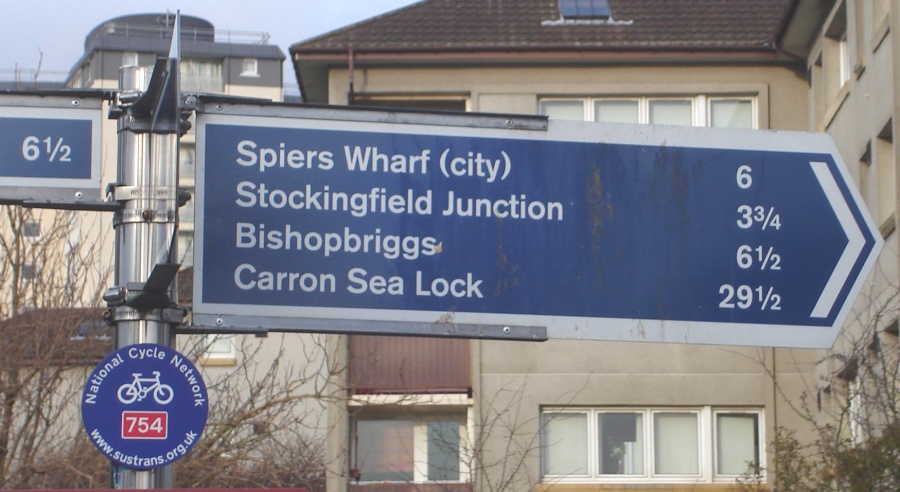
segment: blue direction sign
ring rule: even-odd
[[[199,122],[195,254],[195,324],[224,327],[404,333],[410,327],[428,326],[437,335],[445,325],[508,327],[499,334],[535,327],[546,328],[547,337],[792,346],[830,346],[882,244],[829,137],[823,134],[638,126],[550,121],[546,130],[501,130],[445,126],[200,114]]]
[[[117,349],[97,365],[86,382],[82,398],[82,416],[85,429],[92,443],[110,460],[125,467],[135,469],[150,469],[167,465],[185,455],[198,440],[205,426],[209,409],[206,387],[197,368],[183,355],[169,347],[155,344],[138,344]]]
[[[44,98],[19,95],[0,97],[0,202],[70,203],[100,201],[100,142],[101,100],[59,96]],[[8,102],[18,105],[4,105]]]

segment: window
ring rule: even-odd
[[[22,233],[24,237],[28,237],[35,238],[40,237],[40,222],[33,220],[27,220],[23,225]]]
[[[31,263],[27,263],[22,266],[21,275],[23,279],[27,281],[31,281],[35,279],[37,275],[37,270],[35,264]]]
[[[233,362],[235,357],[235,353],[233,341],[233,335],[223,334],[211,334],[206,336],[206,348],[205,353],[206,363],[213,362],[216,360]]]
[[[208,60],[183,59],[180,66],[181,86],[182,91],[215,92],[222,92],[224,87],[221,65],[220,61]]]
[[[649,101],[649,124],[692,126],[694,122],[693,117],[693,102],[690,100],[672,99],[657,99]]]
[[[124,52],[122,55],[122,60],[121,65],[122,67],[135,66],[139,66],[139,57],[138,53],[134,52]]]
[[[735,476],[751,472],[758,472],[760,449],[760,442],[759,415],[751,413],[718,412],[716,416],[716,474],[721,475],[728,475]]]
[[[93,338],[100,340],[110,340],[113,338],[110,336],[111,328],[104,319],[94,318],[85,318],[78,326],[74,335],[69,339],[73,341],[78,341]]]
[[[822,67],[825,80],[825,95],[829,103],[840,95],[845,83],[849,80],[851,71],[850,50],[848,43],[846,4],[841,4],[835,13],[825,31],[823,42]]]
[[[645,470],[643,458],[643,444],[644,440],[643,417],[642,413],[626,412],[599,413],[598,422],[598,443],[600,450],[600,474],[643,475]]]
[[[709,101],[709,126],[723,128],[755,128],[753,120],[753,101],[749,99],[715,99],[711,98]]]
[[[599,98],[547,98],[540,101],[540,113],[555,119],[580,120],[614,123],[709,126],[727,128],[756,128],[756,101],[754,97],[744,96],[713,96],[700,95],[691,97],[621,97]]]
[[[611,12],[608,0],[559,0],[559,5],[560,15],[564,18],[586,18],[590,19],[599,18],[610,18]]]
[[[638,100],[620,100],[613,99],[609,100],[599,100],[594,102],[594,121],[612,123],[640,123],[640,110]],[[582,119],[579,117],[573,118],[564,118],[567,119]]]
[[[682,475],[695,476],[699,475],[699,437],[698,420],[699,414],[690,412],[669,412],[665,413],[654,413],[653,418],[654,438],[653,440],[655,473],[662,475]]]
[[[586,431],[587,427],[587,415],[580,413],[552,413],[544,416],[543,429],[544,427],[543,465],[544,473],[548,475],[567,476],[588,474],[588,447]]]
[[[179,229],[178,234],[178,253],[181,259],[180,262],[183,267],[188,267],[193,266],[193,229]]]
[[[195,202],[196,196],[195,189],[192,185],[188,187],[183,187],[184,191],[190,194],[191,198],[184,205],[179,208],[179,220],[181,225],[188,227],[192,227],[195,219]]]
[[[193,182],[196,175],[196,144],[181,142],[179,148],[179,168],[180,175],[179,180],[182,181]]]
[[[64,247],[65,254],[68,255],[75,253],[81,243],[81,229],[72,229],[66,237],[66,241]]]
[[[244,58],[241,63],[241,70],[240,75],[247,77],[259,77],[258,66],[258,60],[251,58]]]
[[[355,431],[352,443],[352,453],[353,467],[359,472],[359,482],[404,482],[413,483],[436,482],[464,482],[468,479],[462,458],[461,447],[465,430],[464,417],[460,415],[430,415],[408,416],[401,418],[359,418],[355,420]]]
[[[196,173],[196,149],[195,144],[182,142],[179,149],[179,184],[190,194],[191,198],[183,206],[179,208],[179,219],[181,226],[189,229],[193,228],[195,204],[195,190],[194,185]],[[181,248],[179,251],[184,252]]]
[[[762,456],[761,411],[703,407],[692,409],[628,409],[606,408],[574,409],[546,409],[542,414],[542,439],[541,452],[542,474],[545,480],[577,482],[657,482],[661,483],[712,482],[733,482],[743,475],[759,473]]]

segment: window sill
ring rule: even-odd
[[[349,406],[390,405],[438,405],[461,406],[471,406],[474,401],[465,394],[371,394],[369,395],[354,395],[348,403]]]
[[[224,356],[222,357],[204,357],[200,358],[199,363],[204,366],[228,367],[237,365],[237,359],[233,356]]]
[[[887,35],[890,30],[889,16],[886,15],[879,24],[874,30],[871,43],[872,47],[872,53],[878,50],[882,44]]]
[[[840,109],[849,96],[850,88],[850,83],[845,81],[835,97],[832,103],[826,111],[823,120],[823,128],[825,129],[829,128]]]
[[[883,221],[879,228],[879,230],[883,238],[886,239],[896,230],[896,224],[895,215],[893,212],[890,216]]]
[[[390,482],[372,482],[364,483],[351,483],[348,488],[350,492],[396,492],[400,491],[419,492],[471,492],[474,486],[470,483],[441,482],[437,483],[430,482],[426,483]]]
[[[546,483],[535,485],[535,492],[590,492],[632,490],[646,490],[656,492],[694,492],[698,491],[711,492],[735,492],[747,490],[745,486],[738,484],[718,484],[714,483],[704,484],[695,483],[687,484],[655,484],[646,482],[638,484],[580,484]]]

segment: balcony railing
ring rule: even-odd
[[[5,82],[11,82],[27,86],[37,83],[61,83],[65,81],[69,72],[59,71],[55,71],[39,70],[31,68],[0,68],[0,81]]]
[[[269,33],[256,31],[222,30],[217,29],[182,27],[181,34],[181,40],[212,41],[222,43],[267,45],[271,37]],[[150,26],[142,24],[111,22],[105,25],[103,30],[94,35],[101,36],[115,36],[164,39],[171,38],[172,27],[163,25],[155,26]]]

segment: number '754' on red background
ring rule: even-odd
[[[122,439],[167,439],[167,412],[159,411],[124,411],[122,414]]]

